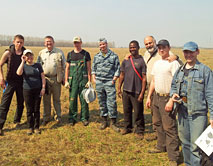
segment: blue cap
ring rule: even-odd
[[[194,42],[190,42],[192,41],[185,43],[182,50],[185,51],[183,50],[188,50],[193,52],[197,50],[198,49],[198,45]]]

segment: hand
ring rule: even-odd
[[[43,87],[40,92],[40,96],[44,96],[45,92],[45,89]]]
[[[118,89],[118,97],[121,98],[122,98],[122,93],[121,89]]]
[[[171,112],[173,108],[173,103],[174,105],[173,101],[174,100],[170,98],[165,107],[165,111],[167,112]]]
[[[131,55],[129,54],[127,54],[124,59],[127,60],[129,59]]]
[[[5,81],[6,80],[2,79],[0,81],[0,85],[3,89],[6,88]]]
[[[137,102],[142,102],[144,97],[144,95],[140,94],[137,100],[139,101]]]
[[[22,55],[21,59],[24,63],[25,62],[27,57],[24,55]]]
[[[93,83],[96,84],[96,77],[94,73],[92,76]]]
[[[210,120],[210,124],[212,129],[213,129],[213,120]]]
[[[180,98],[180,96],[178,94],[174,93],[172,97],[172,101],[174,102],[178,102],[178,100],[176,100]]]
[[[89,88],[91,86],[91,82],[89,80],[85,86],[87,88]]]
[[[69,89],[70,87],[69,82],[67,80],[65,83],[65,88]]]
[[[172,62],[177,59],[177,56],[173,54],[172,54],[166,59],[170,62]]]
[[[150,108],[151,106],[151,99],[149,98],[147,98],[146,105],[147,108]]]

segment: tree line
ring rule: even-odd
[[[25,46],[44,46],[44,38],[36,37],[32,37],[28,36],[26,37],[25,38]],[[6,35],[0,35],[0,46],[6,46],[11,45],[13,40],[14,36]],[[55,42],[55,46],[58,47],[73,47],[73,43],[72,41],[62,40],[56,40]],[[83,46],[86,47],[98,47],[98,42],[83,42]],[[113,42],[108,42],[108,46],[112,48],[116,47],[115,46],[115,43]]]

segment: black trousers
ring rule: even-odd
[[[27,117],[28,127],[34,129],[34,128],[38,129],[39,128],[40,118],[40,106],[41,100],[40,93],[41,89],[40,88],[38,89],[32,89],[28,90],[24,89],[23,91],[25,103],[27,110]]]
[[[3,94],[0,106],[0,129],[2,129],[6,120],[9,109],[14,92],[16,92],[17,106],[15,115],[14,119],[14,123],[20,122],[21,120],[22,115],[24,106],[23,91],[23,82],[8,82],[8,85],[4,93]]]
[[[143,133],[145,129],[144,114],[144,107],[143,102],[140,102],[137,100],[139,95],[137,95],[137,94],[124,91],[123,92],[123,98],[122,96],[123,104],[124,116],[125,128],[128,129],[132,129],[132,113],[134,108],[134,112],[133,116],[135,124],[135,133]]]

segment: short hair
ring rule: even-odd
[[[24,42],[24,37],[22,35],[18,34],[14,36],[14,42],[18,37],[18,39],[22,39]]]
[[[53,41],[54,42],[55,42],[53,37],[49,35],[44,37],[46,38],[45,39],[46,39],[49,38],[47,39],[52,39]]]
[[[107,43],[107,42],[106,38],[100,38],[99,40],[99,44],[101,42]]]
[[[129,45],[133,43],[137,45],[136,46],[138,47],[138,50],[140,48],[139,43],[138,41],[134,40],[132,40],[129,44]]]

